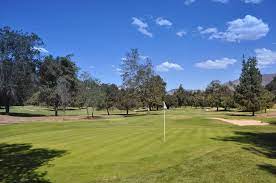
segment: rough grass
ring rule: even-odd
[[[163,144],[163,119],[162,112],[141,113],[127,117],[123,116],[101,120],[94,120],[90,122],[36,123],[9,125],[0,126],[0,182],[56,182],[60,183],[123,182],[204,182],[276,182],[276,126],[264,126],[240,127],[209,119],[213,115],[227,116],[224,112],[217,113],[207,112],[205,110],[185,108],[167,112],[167,141]]]

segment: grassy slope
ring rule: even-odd
[[[61,156],[53,159],[48,165],[38,166],[37,172],[47,172],[46,178],[53,182],[63,183],[68,182],[86,183],[91,182],[275,182],[276,166],[276,126],[252,127],[238,127],[207,119],[212,114],[199,110],[184,109],[180,110],[168,111],[167,122],[167,143],[162,143],[162,113],[154,112],[150,115],[144,115],[87,122],[49,123],[39,123],[21,124],[6,126],[0,126],[0,144],[31,144],[33,149],[43,148],[49,150],[65,151]],[[46,158],[40,154],[34,153],[34,158]]]

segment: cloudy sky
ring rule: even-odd
[[[123,0],[117,1],[97,0],[85,1],[61,0],[57,1],[51,0],[44,1],[30,0],[24,1],[18,0],[1,1],[0,26],[10,26],[15,29],[22,29],[28,32],[36,32],[44,41],[46,45],[42,48],[35,48],[46,54],[63,55],[73,53],[75,62],[79,65],[80,69],[91,72],[93,76],[105,82],[120,84],[120,64],[126,52],[131,48],[138,48],[141,53],[141,62],[148,57],[152,59],[156,73],[160,74],[168,84],[168,89],[176,88],[180,84],[189,89],[204,88],[211,80],[218,79],[224,82],[238,78],[240,73],[242,55],[249,56],[257,56],[262,73],[276,73],[276,21],[275,0],[157,0]]]

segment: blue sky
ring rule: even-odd
[[[150,57],[155,67],[156,72],[162,76],[167,83],[167,89],[176,88],[180,84],[189,89],[204,88],[211,80],[218,79],[224,82],[238,78],[240,73],[242,55],[249,56],[257,56],[262,73],[276,73],[276,21],[275,0],[154,0],[123,0],[117,1],[97,0],[85,1],[61,0],[57,1],[51,0],[44,1],[32,0],[10,0],[1,2],[0,21],[0,26],[10,26],[15,29],[23,29],[24,31],[37,33],[45,43],[45,48],[50,54],[63,56],[72,53],[74,54],[74,60],[81,69],[88,71],[95,77],[104,82],[120,84],[119,66],[126,52],[133,48],[138,48],[143,57]]]

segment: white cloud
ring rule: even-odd
[[[50,52],[44,48],[40,47],[33,47],[33,49],[38,51],[42,53],[46,53],[45,54]]]
[[[241,0],[245,3],[247,3],[258,4],[260,3],[264,0]]]
[[[173,23],[167,19],[161,18],[163,17],[158,17],[156,20],[156,24],[161,26],[165,26],[169,27],[173,25]]]
[[[197,0],[185,0],[184,3],[185,5],[189,5],[195,2]]]
[[[139,32],[149,37],[153,37],[153,34],[146,29],[148,29],[148,25],[147,23],[142,21],[142,20],[135,17],[132,18],[133,22],[132,20],[132,25],[135,25],[138,29]]]
[[[262,67],[266,67],[271,65],[276,64],[276,52],[269,49],[263,48],[259,49],[255,49],[256,57],[257,58],[259,67],[264,68]]]
[[[176,35],[180,37],[182,37],[186,35],[188,33],[185,31],[180,31],[176,32]]]
[[[91,69],[94,69],[96,67],[92,65],[88,67]]]
[[[240,0],[243,2],[249,4],[249,3],[254,4],[258,4],[262,2],[264,0]],[[229,2],[231,0],[212,0],[213,2],[217,2],[225,4]],[[185,5],[189,5],[197,1],[195,0],[185,0],[184,3]]]
[[[218,32],[217,28],[211,28],[203,29],[203,28],[199,26],[198,29],[199,30],[201,34],[214,34],[218,33]]]
[[[227,23],[227,30],[224,32],[220,32],[215,28],[210,28],[204,29],[200,26],[199,25],[198,30],[201,34],[205,34],[209,35],[209,39],[219,39],[231,42],[239,42],[243,40],[257,40],[265,36],[266,36],[269,31],[269,27],[268,24],[264,23],[262,20],[250,15],[246,15],[243,19],[238,19],[231,21]]]
[[[229,2],[229,0],[211,0],[214,2],[219,2],[224,4]]]
[[[212,60],[208,60],[201,62],[195,64],[196,67],[204,69],[225,69],[229,66],[232,65],[238,61],[235,59],[225,58],[221,58],[223,59]]]
[[[203,30],[203,27],[202,26],[198,26],[197,29],[199,32]]]
[[[183,70],[182,66],[178,65],[180,64],[173,63],[166,61],[167,62],[163,62],[162,64],[156,66],[156,70],[159,72],[167,72],[171,70],[176,70],[178,71]]]

